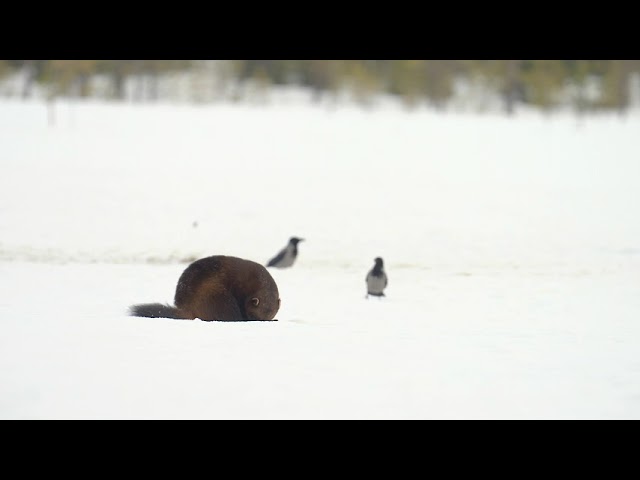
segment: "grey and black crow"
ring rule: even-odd
[[[367,291],[366,299],[369,295],[381,297],[384,296],[384,290],[387,286],[388,280],[386,273],[383,268],[383,259],[379,257],[376,257],[374,266],[368,273],[366,277]]]
[[[297,257],[298,253],[298,243],[305,240],[297,237],[291,237],[287,245],[274,257],[267,263],[268,267],[282,268],[286,268],[291,267],[294,263]]]

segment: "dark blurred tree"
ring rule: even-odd
[[[135,69],[135,60],[99,60],[96,66],[96,73],[105,74],[111,79],[111,89],[109,93],[110,98],[118,100],[126,100],[125,83],[127,78]]]
[[[266,73],[268,75],[273,76],[273,72],[277,70],[273,68],[273,63],[278,61],[268,60],[234,60],[233,63],[235,76],[240,83],[250,80]]]
[[[14,71],[14,69],[11,65],[9,61],[5,60],[0,60],[0,78],[3,78],[10,74],[10,73]]]
[[[300,76],[304,85],[312,90],[312,97],[315,101],[319,101],[325,93],[335,91],[339,86],[345,71],[345,61],[339,60],[307,60],[302,62],[298,65],[301,69]]]
[[[424,73],[424,80],[423,89],[424,95],[432,105],[439,109],[444,108],[453,93],[453,84],[456,67],[455,61],[447,60],[426,60],[422,61]]]
[[[419,60],[394,60],[390,66],[389,89],[390,94],[399,96],[407,107],[412,107],[416,106],[424,92],[424,86],[426,83],[426,72],[423,65],[423,61]]]
[[[467,79],[478,81],[487,86],[489,91],[497,93],[502,102],[504,110],[508,115],[515,114],[517,103],[526,103],[528,99],[523,77],[523,70],[525,70],[528,62],[524,60],[490,60],[468,60],[459,62],[461,70]]]
[[[48,87],[50,96],[56,97],[61,95],[86,97],[91,94],[89,87],[89,80],[95,71],[98,61],[96,60],[48,60],[43,66],[40,77],[40,81]]]
[[[22,91],[21,96],[24,99],[31,97],[34,85],[38,82],[42,80],[43,73],[49,60],[19,60],[17,61],[13,61],[17,68],[22,69],[25,73],[25,78]]]
[[[14,69],[9,62],[10,61],[4,60],[0,60],[0,82],[1,82],[8,76],[15,71],[14,70]],[[4,91],[2,90],[4,89],[0,88],[0,92]]]
[[[227,73],[231,79],[232,89],[231,98],[236,101],[241,99],[243,90],[246,84],[252,80],[260,82],[264,80],[265,72],[269,71],[270,60],[233,60],[228,63]]]
[[[185,60],[131,60],[127,72],[127,76],[135,77],[135,83],[133,93],[133,101],[149,100],[154,101],[160,99],[159,84],[161,76],[168,73],[182,71],[188,71],[197,64],[195,61]]]
[[[508,116],[515,113],[515,106],[517,102],[525,100],[524,97],[524,88],[521,76],[521,72],[523,64],[523,60],[503,60],[504,69],[502,89],[501,93],[504,100],[505,110]]]
[[[593,61],[589,60],[564,60],[563,62],[565,73],[565,82],[569,92],[569,96],[568,100],[576,112],[580,114],[588,111],[593,108],[594,93],[591,90],[594,78],[594,72]]]
[[[362,60],[358,61],[347,61],[339,63],[333,60],[330,78],[334,80],[326,87],[336,90],[344,85],[351,93],[355,101],[362,106],[370,106],[372,101],[376,95],[382,91],[382,82],[376,72],[376,61],[372,60]]]
[[[629,106],[630,94],[630,82],[633,65],[632,61],[622,60],[609,60],[608,65],[602,78],[602,96],[598,105],[602,108],[615,110],[620,113],[625,113]]]
[[[566,85],[566,71],[562,60],[526,60],[521,63],[520,77],[524,91],[524,95],[527,103],[540,108],[544,111],[548,111],[559,104],[561,94]]]

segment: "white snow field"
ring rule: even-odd
[[[59,101],[55,106],[55,125],[49,127],[45,103],[1,99],[0,104],[0,419],[640,419],[640,115],[600,115],[578,119],[573,115],[438,113],[424,108],[411,111],[389,105],[366,110],[355,106],[321,106],[298,103],[257,105],[221,103],[200,106]],[[129,317],[126,310],[131,303],[172,302],[178,277],[192,259],[218,254],[238,256],[265,264],[293,236],[304,237],[296,264],[288,270],[271,270],[283,299],[277,322],[209,322]],[[365,298],[365,277],[377,255],[384,259],[389,281],[385,299]]]

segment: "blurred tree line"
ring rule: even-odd
[[[316,100],[348,90],[359,103],[368,104],[380,92],[397,96],[409,107],[425,103],[437,108],[445,108],[461,84],[481,86],[481,91],[489,92],[499,99],[506,113],[514,113],[518,105],[528,105],[550,110],[559,105],[570,105],[578,111],[613,110],[624,112],[629,108],[632,95],[640,96],[640,88],[637,81],[640,74],[640,60],[230,60],[208,61],[178,60],[0,60],[0,79],[20,71],[23,80],[18,94],[24,98],[32,96],[35,85],[45,87],[48,97],[90,97],[96,95],[92,88],[92,79],[99,77],[106,80],[108,87],[106,96],[111,99],[156,100],[164,98],[159,86],[162,77],[174,73],[192,73],[198,75],[200,84],[217,81],[219,85],[231,86],[231,97],[242,98],[242,85],[255,84],[267,92],[270,86],[294,85],[309,88]],[[218,65],[214,71],[206,65],[214,62]],[[211,78],[202,75],[207,71]],[[128,91],[125,85],[133,85]]]

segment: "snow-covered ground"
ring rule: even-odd
[[[0,419],[289,419],[538,419],[640,419],[640,117],[603,115],[578,119],[570,115],[543,116],[529,111],[512,118],[493,114],[439,113],[421,109],[408,111],[388,105],[367,110],[352,106],[309,106],[302,104],[127,105],[92,102],[56,102],[54,126],[50,126],[45,103],[0,100]],[[192,259],[217,254],[233,255],[265,263],[294,235],[304,237],[298,262],[289,270],[271,270],[283,299],[277,322],[229,323],[127,317],[128,305],[145,302],[171,302],[178,277]],[[383,256],[390,281],[385,299],[365,299],[364,279],[376,256]]]

